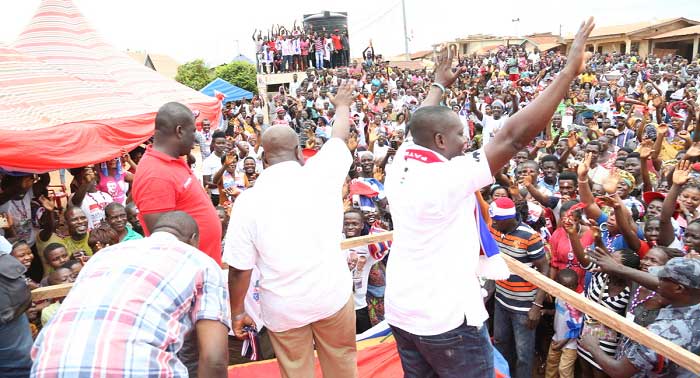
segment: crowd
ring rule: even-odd
[[[332,69],[340,67],[346,67],[350,65],[350,46],[347,28],[328,30],[324,27],[315,31],[311,25],[305,27],[297,26],[296,21],[290,30],[278,24],[267,30],[267,34],[263,37],[262,30],[254,30],[252,37],[255,44],[258,73],[268,74],[285,72],[304,71],[308,68],[324,69]],[[363,51],[362,56],[364,64],[370,65],[381,59],[381,55],[375,55],[371,39],[368,45]]]
[[[347,33],[304,30],[296,25],[290,31],[278,26],[265,36],[254,34],[262,72],[306,71],[303,81],[297,78],[270,97],[227,103],[220,120],[197,119],[198,128],[192,141],[181,142],[180,120],[193,115],[169,103],[158,114],[155,139],[110,161],[74,169],[62,189],[50,184],[50,174],[4,173],[0,185],[0,248],[27,269],[24,278],[30,289],[89,279],[83,277],[83,265],[92,278],[101,275],[97,261],[107,267],[120,265],[118,256],[97,257],[103,249],[119,250],[128,258],[142,259],[131,243],[156,230],[174,233],[180,223],[160,215],[177,209],[188,213],[198,224],[177,232],[177,239],[196,246],[221,266],[223,250],[243,251],[244,234],[266,232],[261,224],[251,231],[244,222],[229,222],[235,202],[271,170],[279,171],[283,164],[269,166],[272,154],[263,147],[263,135],[272,125],[288,125],[298,137],[304,161],[311,162],[339,148],[333,136],[339,123],[350,123],[346,145],[353,155],[346,173],[341,162],[319,166],[342,178],[343,215],[337,233],[350,238],[394,229],[393,208],[383,183],[403,144],[411,143],[413,115],[435,89],[441,90],[436,102],[458,116],[465,142],[460,151],[479,161],[478,151],[494,141],[508,122],[546,93],[567,65],[567,56],[557,51],[527,52],[520,46],[506,46],[486,55],[459,57],[451,84],[438,81],[439,64],[434,71],[401,69],[375,60],[373,51],[365,51],[366,62],[351,65]],[[493,174],[493,184],[478,190],[478,205],[500,252],[519,260],[589,299],[699,355],[700,339],[700,133],[696,132],[700,109],[697,94],[700,84],[698,59],[688,60],[678,56],[640,56],[635,53],[594,53],[571,83],[544,131],[528,145],[519,145],[517,154]],[[688,377],[693,375],[657,352],[638,344],[518,276],[514,274],[503,280],[481,279],[483,298],[490,315],[489,334],[510,365],[512,376],[581,377],[630,376]],[[387,265],[391,266],[391,243],[381,242],[342,251],[347,267],[356,325],[352,332],[360,334],[383,320]],[[258,197],[262,205],[237,209],[251,213],[307,209],[288,220],[289,233],[313,233],[328,226],[315,223],[314,213],[323,213],[333,202],[313,190],[316,184],[301,171],[267,176],[267,186],[276,177],[278,189],[288,186],[291,194],[304,187],[309,196]],[[279,348],[281,336],[267,336],[272,316],[259,289],[260,272],[253,261],[225,255],[224,260],[251,267],[250,287],[245,287],[245,311],[253,319],[259,359],[274,357],[270,343]],[[24,350],[43,327],[66,326],[67,316],[52,321],[63,305],[61,299],[22,304],[19,317],[31,338],[13,338],[11,350]],[[353,83],[347,111],[336,113],[344,82]],[[284,258],[300,274],[313,268],[304,264],[306,252]],[[229,337],[230,363],[242,363],[241,350],[248,348]],[[208,311],[202,318],[226,320],[229,310]],[[1,361],[26,367],[29,354]],[[450,261],[440,261],[436,270],[450,271]],[[293,281],[278,292],[295,294]],[[58,333],[48,331],[40,339],[44,344]],[[324,304],[298,303],[294,310]],[[265,278],[276,273],[260,267]],[[218,300],[227,304],[228,296],[222,293]],[[460,288],[444,288],[460,296]],[[271,110],[266,124],[265,104]],[[272,334],[286,329],[272,326]],[[63,202],[60,193],[71,193]],[[428,188],[439,183],[423,182]]]

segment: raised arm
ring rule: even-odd
[[[476,88],[472,88],[469,93],[470,99],[470,110],[480,121],[483,120],[483,113],[478,109],[477,105],[476,96],[478,93],[478,89]]]
[[[592,153],[587,153],[583,162],[577,167],[578,181],[578,186],[579,196],[582,203],[586,204],[586,208],[584,209],[586,216],[590,219],[597,220],[603,212],[595,202],[589,183],[588,173],[590,164],[592,157]]]
[[[331,136],[333,138],[340,138],[346,143],[348,139],[350,131],[350,106],[353,101],[353,91],[355,87],[355,83],[348,80],[339,87],[335,96],[330,97],[332,103],[335,108],[336,114],[336,120],[333,126]]]
[[[571,243],[571,247],[574,254],[581,265],[585,267],[590,266],[591,260],[585,252],[579,236],[577,226],[572,218],[567,216],[562,220],[563,226],[569,237]]]
[[[676,206],[676,201],[681,191],[683,185],[689,180],[690,168],[690,162],[686,160],[678,162],[672,176],[672,185],[663,203],[661,213],[659,217],[660,226],[659,243],[660,245],[667,246],[673,242],[675,235],[672,223],[672,219]]]
[[[637,234],[636,224],[633,223],[631,214],[630,213],[618,195],[616,193],[614,196],[608,197],[603,197],[603,199],[607,205],[613,208],[618,229],[629,246],[633,251],[638,251],[641,245],[641,242]]]
[[[649,140],[644,140],[641,144],[639,151],[641,164],[641,174],[643,182],[643,192],[653,191],[653,187],[651,181],[650,174],[648,166],[648,161],[651,156],[654,152],[653,147],[653,142]]]
[[[538,97],[525,108],[508,119],[503,127],[494,137],[494,142],[486,145],[484,149],[492,172],[496,171],[512,158],[517,152],[521,150],[538,134],[545,128],[558,105],[567,92],[571,81],[585,68],[586,56],[590,54],[585,52],[586,41],[594,26],[593,18],[589,18],[580,28],[576,35],[565,67],[559,74],[552,84],[545,89]]]
[[[453,73],[452,66],[453,57],[450,49],[446,47],[441,50],[437,57],[437,63],[435,69],[435,81],[431,86],[427,96],[420,106],[438,106],[442,97],[444,91],[453,84],[462,73],[466,71],[466,67],[458,67]]]

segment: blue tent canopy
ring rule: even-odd
[[[244,99],[252,99],[253,93],[236,86],[220,78],[217,78],[211,82],[199,91],[206,95],[214,97],[216,91],[223,93],[225,97],[224,103],[237,100]]]

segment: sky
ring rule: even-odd
[[[173,0],[72,0],[107,42],[122,50],[130,49],[170,55],[181,63],[200,57],[213,66],[227,62],[240,53],[254,59],[254,47],[251,35],[254,29],[269,29],[272,22],[290,27],[295,20],[300,24],[303,14],[316,13],[326,10],[334,12],[347,12],[352,57],[359,56],[371,38],[377,55],[393,56],[404,53],[403,25],[401,1],[356,0],[352,1],[316,0],[282,1],[199,0],[195,1]],[[432,44],[448,41],[471,34],[521,35],[539,32],[551,32],[558,34],[560,27],[563,34],[575,33],[581,21],[589,16],[594,16],[598,25],[622,24],[654,19],[684,17],[700,21],[700,0],[593,0],[568,2],[536,0],[523,1],[505,0],[490,2],[435,0],[405,0],[410,52],[430,50]],[[28,23],[41,1],[37,0],[6,1],[0,24],[0,42],[11,44]]]

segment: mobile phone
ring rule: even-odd
[[[4,214],[0,214],[0,229],[9,227],[9,223],[7,218]]]
[[[390,147],[395,150],[398,148],[398,144],[396,140],[392,140],[390,143]]]

